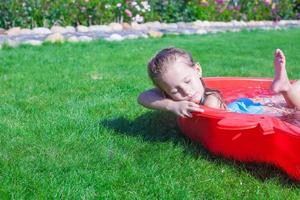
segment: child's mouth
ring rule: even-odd
[[[198,98],[198,94],[200,93],[197,92],[189,98],[189,101],[191,101],[195,103],[199,103],[200,99]]]

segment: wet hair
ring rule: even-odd
[[[196,65],[196,64],[193,60],[191,54],[183,50],[178,48],[170,47],[171,48],[167,48],[163,49],[156,54],[148,63],[148,75],[151,80],[155,86],[161,90],[164,96],[170,98],[166,93],[166,92],[162,90],[158,83],[158,81],[161,77],[161,76],[168,68],[169,67],[178,60],[181,59],[187,66],[192,67]],[[208,88],[202,78],[200,78],[202,85],[203,83],[204,91],[204,98],[205,98],[210,95],[214,95],[216,97],[220,100],[220,108],[226,108],[226,106],[224,102],[222,94],[218,90],[214,89]]]
[[[180,49],[171,47],[169,48],[165,48],[160,51],[149,61],[148,66],[148,74],[153,83],[157,86],[157,82],[156,82],[167,69],[170,66],[178,60],[183,58],[184,61],[187,65],[192,67],[195,64],[190,54]]]

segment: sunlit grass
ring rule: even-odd
[[[289,179],[285,174],[273,167],[259,164],[245,164],[213,156],[200,145],[185,138],[176,125],[175,119],[171,114],[147,110],[135,103],[139,93],[153,86],[147,77],[146,68],[147,61],[161,48],[172,46],[183,48],[192,53],[195,60],[201,63],[205,76],[244,76],[273,77],[273,53],[276,48],[282,48],[286,54],[288,73],[291,79],[300,78],[300,28],[276,31],[243,31],[239,33],[221,33],[196,36],[167,36],[161,39],[142,39],[113,42],[98,41],[90,43],[73,44],[69,43],[52,45],[48,44],[38,47],[21,46],[15,49],[5,48],[0,51],[0,199],[60,199],[228,199],[296,199],[300,194],[299,184]]]

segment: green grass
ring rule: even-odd
[[[21,46],[15,49],[5,48],[0,51],[0,199],[144,199],[297,199],[300,195],[299,183],[289,179],[282,171],[271,166],[260,164],[246,164],[214,156],[199,144],[191,141],[182,135],[175,122],[175,118],[171,114],[147,110],[137,104],[136,99],[141,92],[152,87],[146,72],[146,62],[161,48],[171,46],[183,48],[192,53],[196,61],[201,63],[205,76],[248,76],[273,77],[273,53],[276,48],[282,48],[286,54],[290,79],[299,78],[300,60],[300,28],[275,31],[243,31],[239,33],[222,33],[197,36],[167,36],[161,39],[142,39],[113,42],[97,41],[93,43],[44,45],[40,47]]]

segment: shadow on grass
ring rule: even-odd
[[[107,119],[100,121],[100,125],[108,129],[112,130],[117,134],[125,135],[135,137],[141,137],[144,142],[159,142],[172,141],[176,145],[184,145],[185,153],[192,155],[195,159],[200,157],[217,164],[225,164],[232,165],[240,172],[245,172],[245,171],[263,182],[276,177],[282,185],[288,187],[300,187],[300,182],[293,180],[285,173],[273,165],[261,163],[246,163],[224,158],[220,156],[217,156],[212,154],[200,144],[189,139],[181,132],[176,122],[176,118],[173,114],[164,112],[152,111],[140,116],[133,121],[131,121],[123,117],[112,119]]]

